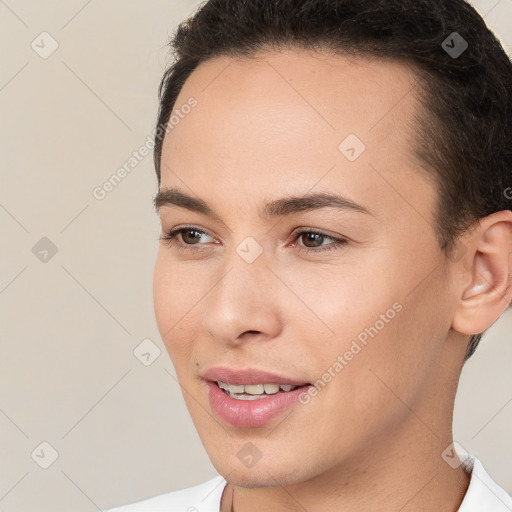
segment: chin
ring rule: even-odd
[[[293,485],[301,482],[307,478],[296,470],[298,463],[292,465],[296,468],[290,471],[290,464],[283,465],[267,464],[262,459],[252,467],[245,467],[236,456],[234,458],[218,460],[211,458],[212,463],[219,474],[223,476],[225,480],[235,486],[247,488],[272,488],[272,487]]]
[[[238,469],[221,473],[226,480],[234,486],[246,488],[271,488],[281,486],[286,486],[300,483],[296,476],[292,476],[289,471],[273,472],[261,471],[255,474],[254,469],[250,469],[244,470]]]

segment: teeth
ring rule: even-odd
[[[239,400],[255,400],[264,399],[265,395],[259,395],[239,394],[232,394],[228,392],[228,395],[232,398]]]
[[[278,392],[280,388],[281,387],[277,384],[264,384],[264,390],[266,394],[274,394]]]
[[[248,398],[247,396],[243,399],[255,399],[259,396],[266,394],[276,394],[281,390],[287,392],[295,389],[298,387],[287,384],[281,385],[269,383],[270,384],[261,384],[239,385],[230,384],[219,381],[217,383],[220,388],[228,392],[229,395],[250,395]],[[243,398],[238,396],[235,398]]]
[[[264,385],[262,384],[258,384],[254,385],[246,385],[241,387],[245,388],[245,393],[252,395],[256,395],[263,394],[264,390]]]
[[[229,392],[239,394],[244,393],[244,385],[236,385],[228,384],[228,391],[231,391]]]

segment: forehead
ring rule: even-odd
[[[270,191],[304,193],[316,187],[367,197],[382,195],[382,188],[398,181],[412,189],[419,184],[418,164],[413,153],[413,126],[418,112],[417,93],[418,84],[413,70],[398,61],[306,52],[301,50],[284,50],[279,52],[263,53],[254,58],[217,57],[203,63],[189,76],[176,101],[175,112],[191,98],[197,99],[197,106],[169,131],[164,140],[162,156],[162,186],[180,185],[175,176],[188,181],[197,195],[227,194],[231,189],[237,197],[268,196]],[[396,201],[396,191],[386,196],[391,201]]]
[[[259,127],[256,123],[261,122],[267,130],[295,126],[297,136],[299,127],[307,125],[308,129],[327,129],[340,135],[349,131],[376,136],[387,131],[391,125],[396,130],[406,129],[408,123],[419,110],[414,91],[420,86],[412,67],[393,59],[345,56],[327,53],[291,49],[262,53],[252,58],[216,57],[201,64],[193,71],[184,85],[174,107],[179,108],[190,96],[200,99],[201,124],[207,121],[216,122],[216,128],[225,120],[239,119],[237,125],[242,125],[241,115],[251,115],[247,120]],[[210,123],[203,128],[210,128]],[[219,110],[223,115],[218,117]]]

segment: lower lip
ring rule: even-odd
[[[294,390],[287,392],[281,392],[274,394],[265,396],[264,398],[251,400],[240,400],[232,398],[219,388],[215,382],[210,381],[206,381],[211,408],[220,419],[234,426],[240,427],[251,428],[263,426],[298,402],[298,397],[304,392],[308,385],[302,386]]]

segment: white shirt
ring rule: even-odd
[[[222,493],[227,482],[221,475],[195,486],[181,490],[167,493],[136,503],[111,509],[104,512],[219,512]],[[512,512],[512,497],[507,494],[504,489],[494,482],[488,474],[478,459],[471,457],[473,465],[469,486],[458,512]]]

